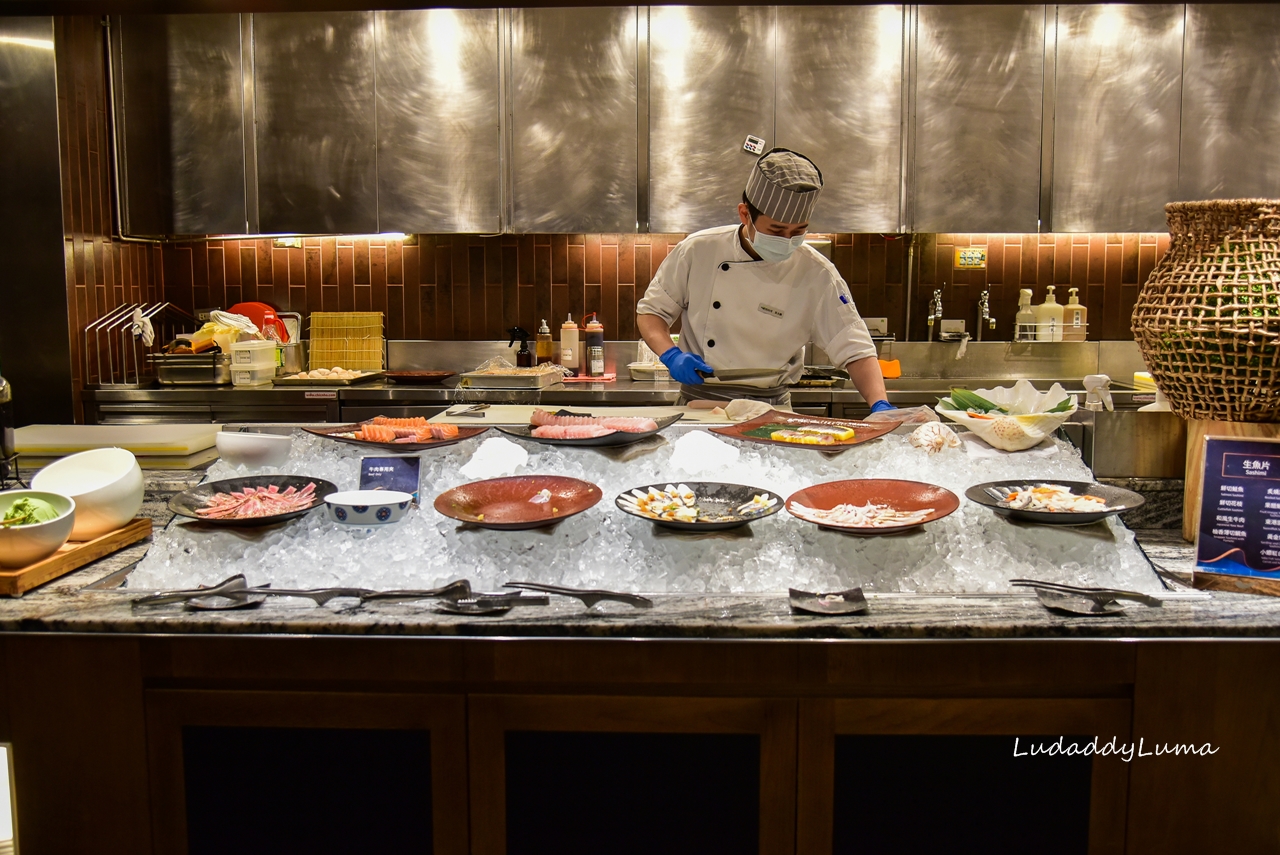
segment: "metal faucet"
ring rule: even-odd
[[[996,320],[990,315],[989,306],[989,288],[981,292],[979,300],[979,317],[977,327],[977,341],[981,342],[983,333],[983,321],[987,322],[989,329],[994,330],[996,327]]]
[[[936,320],[941,320],[943,316],[942,297],[942,289],[935,289],[933,295],[927,320],[927,324],[929,331],[928,339],[932,341],[933,335],[933,328]]]

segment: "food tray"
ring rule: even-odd
[[[511,427],[497,426],[498,431],[520,438],[548,445],[588,447],[603,447],[629,445],[649,438],[683,418],[681,413],[654,420],[658,426],[656,430],[644,432],[632,432],[618,431],[604,436],[580,439],[556,439],[532,436],[534,425],[524,425]],[[594,415],[589,413],[567,413],[573,415]],[[569,411],[557,411],[558,415]]]
[[[163,385],[230,385],[232,381],[230,354],[207,354],[183,355],[154,354],[148,356],[148,361],[156,368],[158,382]]]
[[[52,555],[40,561],[23,568],[0,570],[0,594],[18,598],[28,591],[80,568],[103,557],[148,537],[152,530],[152,520],[144,517],[134,519],[122,527],[92,540],[81,542],[68,542]]]
[[[477,371],[461,373],[459,388],[510,389],[540,389],[563,382],[563,375],[558,369],[520,374],[503,374]]]
[[[204,483],[181,493],[171,499],[168,506],[174,513],[197,520],[202,523],[220,527],[255,527],[279,523],[302,516],[324,505],[324,497],[337,491],[336,485],[324,479],[293,475],[259,475]],[[210,519],[199,516],[196,512],[198,508],[203,508],[210,497],[217,493],[226,493],[251,487],[278,486],[282,491],[292,487],[300,490],[310,483],[316,484],[312,503],[306,508],[263,517]]]
[[[914,530],[949,515],[959,508],[959,498],[952,492],[942,487],[921,482],[891,479],[852,479],[824,483],[800,490],[786,500],[787,511],[803,522],[831,530],[864,536],[876,536],[896,534]],[[800,516],[792,507],[796,502],[814,510],[829,510],[841,504],[865,505],[869,502],[905,512],[934,508],[933,512],[918,523],[896,526],[856,526],[819,522]]]
[[[434,501],[434,508],[444,516],[479,527],[502,530],[520,530],[555,525],[564,519],[582,512],[596,505],[602,497],[602,492],[596,484],[570,477],[549,475],[532,475],[491,479],[458,486],[441,494]],[[545,489],[552,495],[547,502],[537,503],[529,500]]]
[[[348,386],[365,383],[384,378],[386,376],[385,372],[378,371],[369,373],[353,379],[316,379],[310,378],[302,379],[291,377],[279,377],[274,380],[274,384],[278,386]]]
[[[744,485],[713,482],[682,482],[679,486],[688,487],[696,497],[696,506],[729,518],[712,521],[687,521],[660,519],[644,514],[631,507],[626,500],[632,497],[631,489],[615,498],[615,505],[627,514],[663,527],[684,531],[707,532],[736,528],[776,514],[783,506],[782,498],[768,490]],[[776,501],[773,507],[754,513],[743,514],[736,511],[740,506],[751,501],[757,494]],[[653,489],[664,491],[669,484],[653,484],[632,488],[646,493]]]
[[[737,424],[710,428],[711,432],[724,436],[745,441],[765,443],[770,445],[830,452],[840,450],[878,438],[900,426],[901,420],[871,422],[798,415],[794,413],[772,410],[757,418]],[[807,426],[828,426],[855,429],[855,435],[853,439],[826,445],[813,445],[774,440],[764,436],[751,435],[753,431],[759,431],[770,425],[776,425],[780,429],[794,429]]]
[[[1091,524],[1112,515],[1138,508],[1146,502],[1141,494],[1122,488],[1098,483],[1061,480],[1051,480],[1040,482],[1023,479],[987,482],[970,487],[965,494],[966,498],[1014,520],[1047,525],[1069,526]],[[1106,502],[1108,509],[1104,511],[1078,513],[1067,511],[1037,511],[1011,508],[1003,506],[986,491],[991,488],[1005,488],[1026,486],[1035,483],[1051,483],[1067,487],[1074,495],[1088,494],[1099,498]]]
[[[407,370],[405,371],[390,371],[384,372],[386,378],[398,384],[419,385],[435,385],[454,375],[458,372],[443,370]]]
[[[348,436],[368,422],[350,424],[316,429],[304,428],[307,433],[324,438],[368,448],[375,448],[402,453],[420,451],[452,445],[485,432],[489,427],[460,427],[457,437],[426,442],[402,443],[369,441]]]

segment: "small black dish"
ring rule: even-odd
[[[970,487],[965,494],[968,499],[1011,519],[1045,525],[1076,526],[1091,524],[1107,517],[1141,507],[1146,501],[1140,494],[1123,488],[1091,482],[1056,480],[1037,481],[1024,479],[987,482]],[[1073,512],[1036,511],[1010,508],[1002,505],[991,491],[1032,486],[1040,483],[1060,485],[1067,488],[1075,495],[1091,495],[1103,500],[1108,508],[1103,511],[1078,513]]]

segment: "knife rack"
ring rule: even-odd
[[[147,373],[147,353],[160,353],[164,344],[180,333],[194,330],[198,322],[191,314],[168,302],[148,304],[131,303],[119,306],[84,327],[81,356],[83,381],[86,387],[135,387],[149,384],[154,376]],[[151,322],[154,333],[153,343],[149,346],[143,342],[143,321]]]

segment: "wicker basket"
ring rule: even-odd
[[[350,370],[378,371],[384,368],[383,317],[380,312],[349,312],[343,313],[314,312],[310,316],[309,369],[341,367]]]
[[[1132,317],[1132,331],[1155,381],[1176,414],[1189,419],[1252,422],[1280,422],[1280,200],[1249,199],[1171,203],[1165,206],[1172,245],[1142,286]]]

